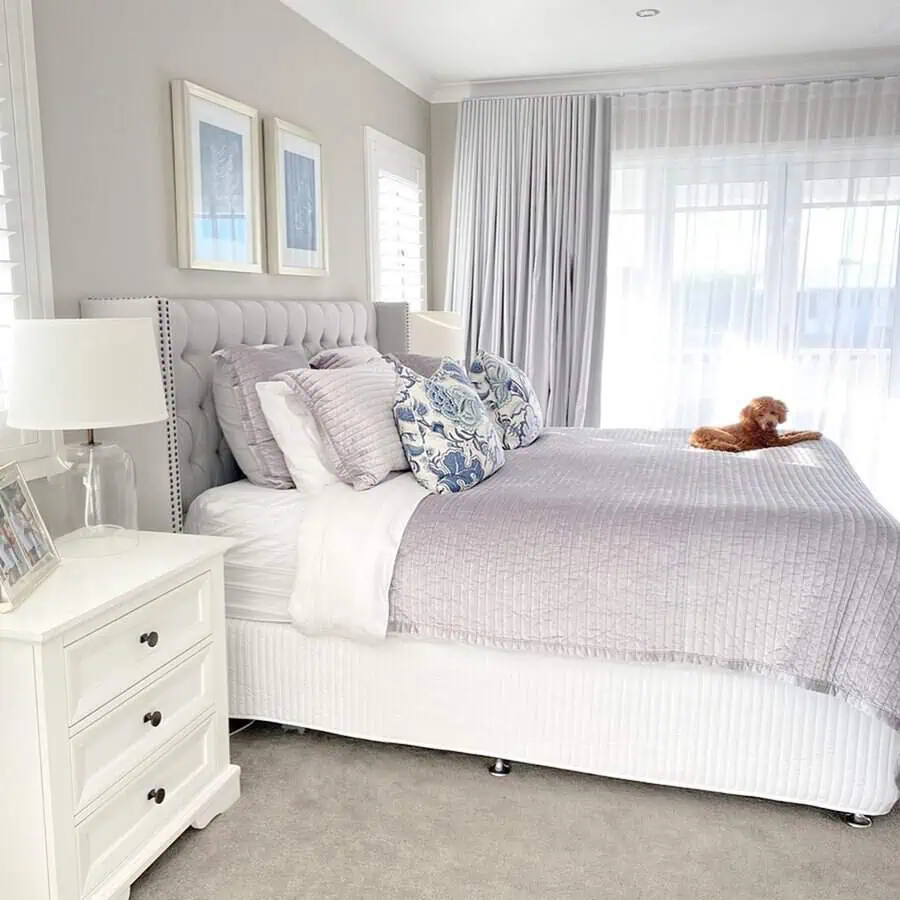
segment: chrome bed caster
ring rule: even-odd
[[[843,822],[851,828],[860,829],[865,829],[869,828],[873,825],[873,821],[872,817],[864,814],[852,813],[842,813],[840,816]]]
[[[497,777],[503,777],[511,773],[511,764],[503,758],[497,758],[488,766],[488,770],[491,775]]]

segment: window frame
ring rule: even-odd
[[[421,172],[422,214],[421,249],[422,299],[420,309],[409,308],[411,312],[426,311],[429,307],[428,254],[428,184],[427,159],[422,152],[367,125],[364,130],[366,199],[368,294],[370,302],[398,302],[394,301],[383,301],[380,293],[379,238],[379,168],[390,170],[389,161],[396,160],[398,170],[404,167],[416,169]],[[407,177],[398,173],[398,177]]]
[[[11,138],[15,151],[17,189],[16,200],[18,209],[23,257],[22,263],[24,290],[28,318],[54,318],[53,290],[36,61],[31,0],[0,0],[0,14],[3,18],[9,68],[11,117],[13,125]],[[0,465],[16,461],[28,480],[60,471],[59,453],[63,444],[60,431],[25,432],[31,437],[18,446],[0,449]]]
[[[783,291],[796,283],[802,260],[803,215],[806,210],[830,206],[841,208],[868,209],[878,207],[900,206],[900,202],[858,201],[853,203],[805,204],[803,197],[803,182],[807,179],[827,179],[833,174],[849,178],[884,177],[894,178],[900,176],[900,165],[893,156],[888,157],[875,151],[853,160],[856,170],[853,176],[846,176],[838,158],[826,158],[818,160],[804,170],[788,162],[788,173],[789,209],[794,215],[789,218],[785,230],[785,248],[783,258],[784,279]],[[900,397],[900,256],[895,263],[893,283],[888,289],[894,294],[895,314],[890,353],[889,396]],[[799,316],[799,303],[796,312]]]

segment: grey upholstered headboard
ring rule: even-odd
[[[253,300],[137,298],[107,298],[82,301],[83,317],[148,316],[154,320],[160,349],[161,366],[170,414],[167,423],[124,429],[111,429],[104,433],[127,449],[134,457],[138,483],[140,525],[147,530],[180,530],[185,510],[194,498],[210,487],[233,481],[241,476],[219,428],[212,400],[212,352],[234,344],[266,344],[302,346],[310,356],[322,348],[369,343],[387,352],[404,352],[408,346],[408,313],[405,304],[371,304],[355,301]]]

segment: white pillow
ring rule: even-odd
[[[287,404],[287,397],[292,393],[289,385],[282,382],[258,382],[256,386],[263,414],[275,440],[284,456],[288,470],[298,490],[308,494],[340,481],[330,465],[316,422],[311,413],[300,412],[305,408],[295,401],[292,407]]]

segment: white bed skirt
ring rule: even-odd
[[[887,813],[898,798],[897,776],[900,763],[900,736],[886,725],[835,698],[756,676],[702,667],[631,664],[479,648],[395,637],[370,645],[339,638],[306,638],[290,625],[228,619],[230,715],[271,721],[366,739],[462,752],[619,778],[799,803],[833,810],[878,815]]]

